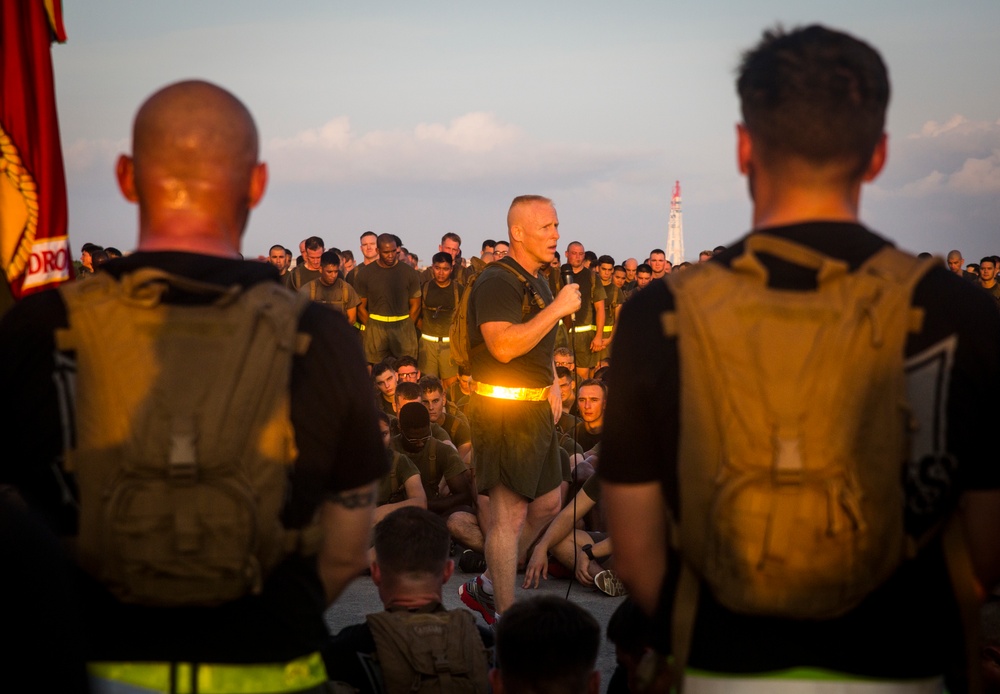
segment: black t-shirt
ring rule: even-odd
[[[527,354],[516,357],[506,364],[496,360],[485,346],[480,327],[485,322],[525,323],[542,311],[529,296],[528,305],[531,312],[522,318],[522,307],[527,290],[523,282],[510,271],[487,266],[472,288],[468,314],[473,379],[490,385],[509,387],[544,387],[553,385],[552,356],[555,344],[556,330],[554,326]],[[498,262],[514,268],[529,281],[546,306],[554,300],[545,277],[533,277],[508,255]]]
[[[933,542],[856,608],[841,618],[823,621],[785,620],[736,614],[719,605],[706,588],[701,591],[689,665],[717,672],[763,672],[808,665],[867,676],[898,677],[938,676],[961,643],[957,614],[938,542]],[[1000,385],[1000,321],[988,298],[942,267],[931,270],[916,286],[912,302],[924,310],[923,329],[906,340],[907,374],[922,381],[948,385],[921,402],[911,402],[925,429],[944,432],[939,445],[958,462],[952,475],[933,465],[933,456],[917,454],[907,473],[907,529],[917,533],[949,511],[955,495],[941,492],[1000,488],[1000,466],[982,453],[1000,416],[995,395]],[[602,441],[601,477],[616,483],[661,482],[667,503],[677,509],[677,448],[681,416],[677,341],[664,336],[660,317],[675,306],[666,282],[652,282],[623,306],[616,341]],[[765,230],[846,261],[852,272],[888,242],[860,226],[851,223],[819,222]],[[765,255],[772,287],[806,292],[816,287],[814,272]],[[711,261],[729,264],[744,251],[742,240]]]
[[[432,280],[424,285],[422,292],[421,329],[424,334],[437,337],[448,337],[453,314],[463,290],[462,286],[452,280],[447,287],[440,287]]]
[[[579,326],[594,325],[596,319],[594,309],[594,303],[600,301],[606,302],[607,298],[605,289],[596,273],[583,266],[574,276],[573,282],[579,285],[582,299],[581,306],[575,317],[575,325]]]
[[[86,627],[85,654],[89,660],[168,660],[214,662],[274,662],[288,660],[316,650],[327,634],[322,615],[326,605],[314,558],[291,557],[278,566],[265,582],[262,593],[215,607],[161,608],[123,604],[82,571],[78,572],[81,607]],[[388,469],[370,393],[371,387],[357,339],[342,315],[311,303],[300,316],[299,331],[311,336],[308,351],[292,360],[290,413],[298,454],[289,476],[290,483],[282,519],[287,528],[304,527],[328,495],[375,481]],[[60,473],[64,431],[72,435],[72,410],[62,416],[58,391],[72,373],[61,352],[56,363],[54,331],[67,325],[67,311],[57,290],[28,296],[0,320],[0,377],[12,402],[19,403],[0,423],[8,448],[0,468],[0,481],[17,487],[33,507],[44,515],[58,536],[73,536],[78,525],[71,478]],[[263,281],[278,281],[277,270],[266,264],[176,252],[143,252],[109,262],[101,269],[117,277],[143,267],[155,267],[177,275],[215,284],[248,286]],[[171,291],[165,299],[170,303],[197,303],[205,298]]]
[[[362,267],[355,278],[355,288],[360,297],[367,300],[366,308],[369,314],[392,317],[409,315],[409,299],[420,297],[420,283],[418,273],[408,265],[398,261],[392,266],[387,268],[376,262]]]

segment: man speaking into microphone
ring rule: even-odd
[[[472,434],[478,492],[489,497],[484,528],[487,572],[460,586],[459,595],[465,605],[481,613],[488,625],[513,604],[518,561],[525,559],[529,543],[560,510],[561,467],[554,423],[561,413],[561,400],[552,362],[557,323],[580,308],[580,289],[575,283],[564,286],[554,299],[548,283],[538,272],[554,260],[559,237],[557,213],[550,199],[536,195],[515,197],[506,216],[511,250],[506,257],[487,266],[471,288],[467,317],[473,382],[477,382],[468,410]]]

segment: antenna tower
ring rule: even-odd
[[[671,199],[668,227],[667,250],[667,258],[674,267],[684,262],[683,227],[682,222],[681,193],[679,181],[676,180]]]

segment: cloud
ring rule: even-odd
[[[942,123],[927,121],[918,132],[891,143],[889,165],[878,186],[879,196],[912,198],[951,194],[972,197],[1000,195],[1000,121],[971,121],[957,114]]]
[[[332,184],[463,182],[534,179],[585,182],[622,168],[631,168],[650,161],[649,153],[633,149],[596,147],[583,144],[545,143],[533,141],[517,126],[499,121],[492,113],[472,112],[455,118],[448,123],[420,123],[408,129],[356,132],[347,116],[336,117],[320,127],[305,130],[290,137],[271,139],[264,144],[264,155],[269,161],[274,175],[291,181]]]

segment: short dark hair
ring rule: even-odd
[[[410,355],[403,355],[396,360],[394,364],[394,368],[398,371],[402,366],[413,366],[419,370],[418,362],[416,358]]]
[[[397,249],[401,246],[398,237],[392,234],[384,233],[378,235],[376,240],[378,245],[380,246],[385,243],[392,242],[396,245]]]
[[[360,235],[359,240],[363,240],[365,237],[369,236],[373,236],[377,238],[377,234],[375,232],[368,230],[370,231],[366,231]]]
[[[568,378],[572,379],[572,373],[567,367],[559,365],[561,366],[556,366],[555,370],[557,379],[560,380],[563,378]]]
[[[340,256],[336,250],[328,250],[321,255],[320,262],[320,266],[323,267],[330,265],[336,265],[339,267],[341,260]]]
[[[87,242],[82,245],[81,249],[81,253],[87,253],[91,254],[95,252],[103,249],[103,247],[95,243]]]
[[[317,236],[311,236],[304,241],[306,250],[322,250],[326,247],[323,239]]]
[[[122,257],[122,252],[115,247],[107,247],[104,249],[108,255],[110,259],[118,258]]]
[[[394,396],[397,403],[401,400],[414,401],[419,401],[421,396],[421,390],[417,383],[414,383],[410,381],[400,381],[396,387],[395,396]]]
[[[649,256],[650,258],[655,254],[663,255],[665,259],[666,255],[666,254],[664,250],[659,248],[655,248],[649,252]]]
[[[996,257],[992,256],[986,256],[981,259],[979,264],[982,265],[982,263],[988,262],[993,264],[996,265]]]
[[[482,242],[481,250],[485,250],[488,248],[494,248],[496,244],[496,241],[492,239],[487,239]]]
[[[582,388],[586,386],[595,386],[601,389],[606,401],[608,392],[607,389],[607,385],[604,381],[597,378],[588,378],[581,382],[577,389],[578,394]]]
[[[868,44],[850,35],[818,25],[812,25],[786,33],[780,26],[764,32],[760,42],[744,54],[738,72],[737,87],[744,123],[766,162],[775,155],[800,157],[813,164],[844,162],[851,177],[859,176],[865,169],[884,131],[885,116],[890,94],[888,72],[878,52]]]
[[[269,254],[275,250],[276,249],[280,249],[278,250],[284,251],[284,247],[283,246],[279,244],[274,244],[276,245],[272,245],[269,249]]]
[[[354,261],[354,256],[353,252],[349,249],[344,249],[340,251],[341,260],[346,262],[347,260]]]
[[[495,650],[496,664],[506,689],[521,692],[547,692],[567,693],[584,691],[594,669],[601,638],[600,627],[592,615],[578,605],[555,595],[544,595],[537,597],[518,601],[505,612],[497,624]]]
[[[452,256],[448,253],[444,251],[435,253],[432,257],[432,264],[442,263],[446,263],[450,265],[455,265]]]
[[[451,538],[445,520],[438,515],[421,508],[411,506],[399,509],[391,513],[375,526],[373,533],[376,558],[381,571],[394,574],[411,573],[427,573],[438,575],[443,573],[449,557]]]
[[[597,254],[593,251],[587,250],[584,254],[584,259],[590,261],[592,264],[598,260]]]
[[[636,270],[636,274],[643,273],[647,273],[652,274],[652,269],[650,265],[646,263],[642,263],[637,266]]]
[[[613,257],[609,255],[601,255],[597,260],[597,265],[609,264],[615,267],[615,261]]]
[[[442,236],[441,243],[442,246],[446,240],[451,240],[456,242],[460,246],[462,242],[461,237],[457,234],[453,232],[447,232]]]
[[[395,373],[395,367],[394,369],[395,362],[388,359],[386,359],[375,364],[372,368],[371,376],[373,380],[385,372],[391,370]]]
[[[417,384],[422,392],[444,392],[443,384],[438,377],[431,375],[427,375],[421,377]]]

